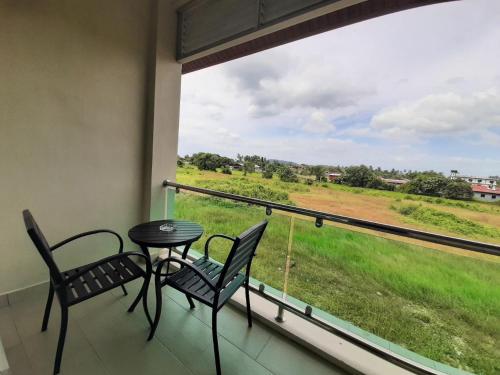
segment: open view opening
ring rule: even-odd
[[[357,219],[483,243],[500,244],[500,206],[496,203],[500,166],[498,151],[500,136],[500,89],[499,6],[491,1],[460,1],[409,10],[359,23],[183,75],[177,183]],[[406,358],[447,373],[458,371],[492,374],[500,370],[500,359],[497,348],[500,336],[499,274],[500,266],[498,254],[479,252],[352,225],[326,220],[319,229],[313,216],[273,210],[253,271],[255,286],[263,283],[279,297],[304,310],[309,305],[317,316]],[[266,216],[266,207],[183,190],[175,199],[174,218],[193,218],[211,228],[210,232],[238,233],[248,225]],[[222,248],[215,258],[222,261],[228,249]]]

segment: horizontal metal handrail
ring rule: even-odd
[[[348,225],[415,239],[463,249],[475,252],[484,253],[497,256],[500,256],[500,245],[475,241],[428,232],[366,220],[298,207],[263,200],[229,193],[177,183],[166,180],[162,183],[164,187],[171,187],[236,201],[255,205],[265,207],[269,215],[273,209],[305,216],[315,218],[317,226],[321,226],[323,220],[331,221]]]

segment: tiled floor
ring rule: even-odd
[[[204,375],[215,374],[210,324],[210,311],[197,302],[196,310],[189,310],[185,297],[165,287],[162,318],[155,337],[151,342],[145,341],[149,328],[141,307],[131,314],[125,312],[140,285],[131,283],[129,288],[129,296],[124,297],[118,289],[70,308],[70,320],[61,373],[73,375],[130,374],[138,375],[167,374],[171,375],[186,374]],[[219,313],[219,340],[223,375],[298,374],[343,374],[345,373],[312,353],[256,322],[251,330],[247,328],[245,315],[227,305]],[[59,316],[59,306],[55,300],[48,331],[41,334],[40,328],[47,288],[45,284],[9,296],[9,305],[0,309],[0,333],[13,375],[25,375],[51,374],[58,334]],[[152,295],[149,302],[153,308]]]

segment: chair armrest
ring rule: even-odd
[[[209,244],[213,238],[222,238],[233,241],[234,242],[235,240],[236,239],[229,236],[221,234],[215,234],[208,238],[205,244],[205,257],[209,258]]]
[[[123,258],[131,256],[136,256],[144,258],[146,262],[146,274],[152,274],[152,266],[149,258],[145,255],[139,252],[121,252],[121,253],[109,256],[98,261],[90,264],[86,266],[80,268],[78,272],[65,279],[63,283],[65,285],[69,284],[84,274],[95,268],[112,260],[117,259]]]
[[[118,253],[122,253],[123,251],[123,240],[119,234],[111,230],[105,229],[100,229],[98,230],[94,230],[78,234],[66,239],[56,244],[50,248],[52,252],[53,251],[61,247],[66,244],[75,240],[83,237],[101,233],[109,233],[113,235],[118,238],[119,244],[119,248]]]
[[[211,280],[198,268],[194,265],[182,259],[174,257],[170,257],[160,261],[157,265],[156,272],[156,278],[162,277],[161,270],[165,263],[177,263],[190,269],[194,271],[214,292],[216,288],[212,280]]]

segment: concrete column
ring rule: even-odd
[[[144,220],[155,220],[165,218],[166,206],[165,192],[162,186],[163,179],[175,180],[175,176],[178,146],[180,97],[181,81],[181,65],[176,60],[176,35],[177,31],[176,2],[165,0],[158,0],[155,4],[156,9],[152,12],[153,16],[152,24],[156,23],[152,32],[151,51],[152,51],[150,72],[146,137],[144,189],[144,209],[143,214]]]

